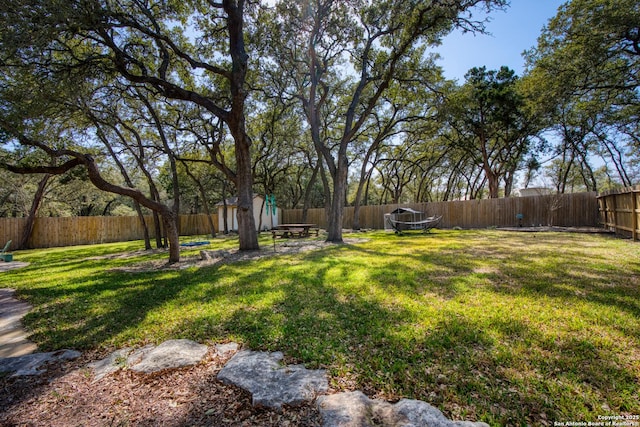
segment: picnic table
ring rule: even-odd
[[[272,230],[272,236],[274,239],[278,237],[284,238],[303,237],[309,237],[313,231],[317,237],[319,234],[319,228],[316,224],[296,223],[294,224],[282,224],[275,226]]]

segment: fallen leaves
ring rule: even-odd
[[[88,362],[85,357],[81,360],[60,365],[42,377],[2,378],[0,384],[0,425],[42,425],[66,427],[70,425],[99,426],[108,425],[163,426],[203,426],[207,425],[226,426],[321,426],[321,421],[317,408],[312,404],[295,407],[284,407],[282,411],[278,411],[252,406],[250,393],[216,381],[217,372],[223,367],[221,361],[217,360],[183,369],[165,371],[152,377],[130,371],[119,371],[96,382],[81,367]]]

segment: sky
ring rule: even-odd
[[[558,8],[566,0],[511,0],[511,5],[504,11],[494,11],[490,16],[490,21],[486,25],[486,29],[492,35],[476,35],[468,33],[455,32],[446,37],[438,50],[442,58],[438,64],[443,67],[445,77],[451,79],[457,79],[459,83],[464,83],[464,75],[470,68],[486,66],[488,70],[496,70],[505,65],[514,70],[520,77],[524,69],[524,60],[522,52],[536,45],[542,28],[547,23],[549,19],[555,16]]]

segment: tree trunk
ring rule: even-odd
[[[109,211],[111,206],[116,200],[117,199],[113,199],[109,201],[105,206],[102,213],[102,216],[109,216]]]
[[[258,236],[256,232],[256,225],[253,210],[253,180],[250,149],[251,142],[245,131],[243,117],[238,117],[230,122],[235,126],[229,126],[235,142],[236,174],[236,185],[238,193],[237,208],[237,212],[239,243],[239,250],[255,250],[259,249]]]
[[[251,160],[249,149],[249,144],[236,144],[237,178],[238,197],[237,208],[238,229],[239,237],[239,250],[255,250],[259,249],[258,237],[256,232],[255,219],[253,213],[253,194],[252,183]]]
[[[210,229],[210,233],[213,239],[216,237],[216,233],[212,218],[211,217],[209,206],[206,195],[206,191],[201,181],[196,178],[189,169],[186,163],[184,161],[183,163],[185,170],[189,177],[193,180],[197,187],[203,202],[203,208],[207,217],[208,222]]]
[[[493,199],[499,197],[499,179],[497,175],[493,171],[485,169],[485,175],[488,183],[489,191],[489,197]]]
[[[145,246],[145,250],[151,250],[152,248],[150,240],[150,236],[148,226],[146,222],[145,218],[139,203],[136,201],[134,201],[134,206],[141,225],[143,229],[144,241]]]
[[[325,218],[328,224],[331,208],[331,189],[327,175],[325,170],[321,165],[320,171],[319,171],[324,191],[324,204]]]
[[[515,172],[510,171],[506,173],[504,180],[505,186],[504,197],[510,197],[513,189],[513,185]]]
[[[247,94],[244,87],[248,65],[248,55],[245,51],[243,25],[243,13],[244,1],[222,0],[223,7],[228,16],[227,27],[229,34],[229,51],[232,58],[233,70],[230,78],[231,108],[227,118],[226,123],[234,140],[236,165],[236,186],[238,193],[237,213],[240,250],[255,250],[259,249],[258,239],[253,212],[253,181],[250,146],[252,142],[246,132],[244,109],[245,101]]]
[[[359,216],[361,204],[359,199],[357,196],[354,205],[353,223],[352,226],[353,230],[360,230],[361,226],[360,225]],[[359,187],[358,191],[361,191]]]
[[[309,181],[305,190],[303,207],[302,214],[302,222],[307,223],[308,211],[310,204],[310,199],[313,187],[317,178],[321,165],[321,160],[319,159],[316,165],[313,170],[312,175]]]
[[[178,224],[179,216],[175,214],[172,209],[165,209],[162,213],[162,218],[165,231],[169,245],[169,257],[168,264],[179,262],[180,258],[179,233],[179,229]]]
[[[53,157],[60,157],[63,155],[74,157],[60,166],[46,166],[22,167],[10,165],[6,165],[7,169],[15,173],[27,174],[34,173],[63,174],[77,166],[84,165],[87,169],[89,180],[100,190],[130,197],[152,211],[161,213],[174,220],[166,222],[167,230],[171,235],[171,243],[174,247],[170,249],[170,262],[177,262],[179,259],[179,248],[177,220],[178,216],[170,208],[155,200],[150,199],[138,190],[129,187],[125,187],[106,181],[101,174],[92,155],[78,152],[72,150],[56,151],[37,141],[26,137],[24,135],[12,133],[19,137],[23,145],[36,147],[41,149]]]
[[[208,225],[209,223],[211,237],[214,238],[216,237],[216,232],[214,223],[208,206],[208,204],[205,200],[204,205],[205,212],[207,216]]]
[[[27,221],[24,227],[21,239],[17,247],[19,249],[24,249],[28,248],[28,242],[33,230],[34,225],[37,212],[44,194],[47,185],[51,175],[45,174],[38,184],[37,190],[34,196],[30,210],[27,219]]]
[[[153,210],[152,214],[154,225],[155,238],[156,244],[156,248],[162,248],[164,247],[162,239],[162,229],[160,219],[158,212],[154,211]]]
[[[344,202],[346,195],[347,189],[348,167],[348,163],[346,155],[341,149],[338,155],[338,165],[334,179],[332,203],[329,214],[328,231],[327,241],[335,243],[343,243],[342,230],[344,211]]]
[[[562,169],[559,178],[558,188],[558,193],[565,194],[567,184],[569,179],[570,173],[575,157],[574,151],[570,151],[570,158],[567,162],[566,157],[566,146],[563,154],[563,158]]]
[[[228,207],[226,199],[223,199],[223,231],[224,235],[228,235],[229,233],[228,218]]]
[[[171,209],[158,201],[147,198],[139,191],[134,189],[113,184],[105,180],[101,175],[95,161],[91,155],[74,153],[82,162],[87,168],[89,178],[96,187],[101,190],[113,193],[129,196],[142,205],[154,211],[162,214],[165,222],[165,230],[169,239],[170,248],[169,263],[179,262],[180,253],[179,255],[178,224],[177,225],[178,216]]]
[[[265,194],[265,198],[262,203],[260,207],[260,212],[257,230],[259,231],[257,232],[261,231],[263,226],[262,221],[263,216],[266,202],[266,197],[268,197],[268,195],[266,191]]]
[[[97,120],[94,122],[98,130],[98,136],[103,142],[106,148],[109,152],[113,160],[116,164],[127,185],[131,188],[135,188],[135,187],[125,167],[116,154],[108,139],[102,131]],[[143,230],[145,249],[150,251],[151,245],[148,225],[145,219],[139,202],[133,199],[134,208],[140,221]],[[136,160],[139,157],[135,156]],[[132,154],[133,150],[131,150]],[[139,166],[140,162],[138,162]]]
[[[369,159],[365,159],[362,166],[361,170],[360,179],[357,190],[354,202],[354,211],[352,228],[355,230],[359,230],[360,228],[359,215],[362,195],[364,190],[365,183],[367,183],[370,175],[366,170],[366,165]]]

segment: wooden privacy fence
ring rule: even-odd
[[[137,216],[93,216],[89,217],[50,217],[36,218],[33,231],[28,246],[34,248],[43,248],[114,242],[136,240],[144,238],[143,228]],[[0,245],[9,240],[14,242],[11,248],[15,249],[22,236],[26,218],[0,218]],[[180,215],[180,234],[184,236],[210,234],[210,227],[205,214],[196,215]],[[155,237],[152,216],[144,216],[151,236]],[[212,217],[214,225],[217,224],[217,216],[215,213]]]
[[[595,226],[599,223],[598,206],[599,201],[604,216],[601,222],[619,230],[637,230],[639,206],[637,187],[632,194],[615,199],[600,196],[596,200],[596,192],[570,194],[462,201],[393,205],[362,206],[359,217],[361,228],[384,229],[384,215],[400,206],[408,207],[425,212],[429,215],[442,215],[441,228],[459,227],[464,228],[511,227],[518,225],[517,214],[523,214],[522,225],[527,226],[549,225],[570,227],[585,226]],[[113,217],[69,217],[37,218],[29,245],[34,248],[40,248],[137,240],[143,238],[143,229],[137,217]],[[210,229],[206,215],[180,215],[180,234],[184,236],[210,234]],[[26,218],[0,218],[0,246],[10,239],[16,244],[20,240]],[[310,209],[305,222],[317,224],[323,228],[327,227],[325,209]],[[283,210],[282,223],[299,223],[303,221],[301,209]],[[346,207],[344,214],[344,228],[353,228],[353,207]],[[154,233],[151,217],[145,217],[152,237]],[[216,228],[218,223],[215,213],[212,218]],[[635,215],[630,214],[633,204],[635,203]]]
[[[613,231],[617,234],[630,237],[634,240],[640,240],[640,231],[639,227],[640,219],[640,186],[636,186],[608,192],[597,195],[600,214],[600,222],[607,228]]]
[[[444,228],[462,227],[466,228],[507,227],[518,226],[517,214],[522,214],[522,226],[555,226],[572,227],[587,226],[592,227],[598,225],[598,206],[595,192],[567,194],[459,201],[366,206],[361,207],[359,217],[361,228],[384,229],[384,214],[392,211],[398,207],[406,207],[425,212],[428,216],[439,215],[443,217],[439,227]],[[324,209],[309,209],[305,222],[317,224],[326,229],[327,223]],[[283,223],[298,223],[303,221],[303,210],[283,210]],[[354,207],[345,207],[343,227],[353,228]]]

